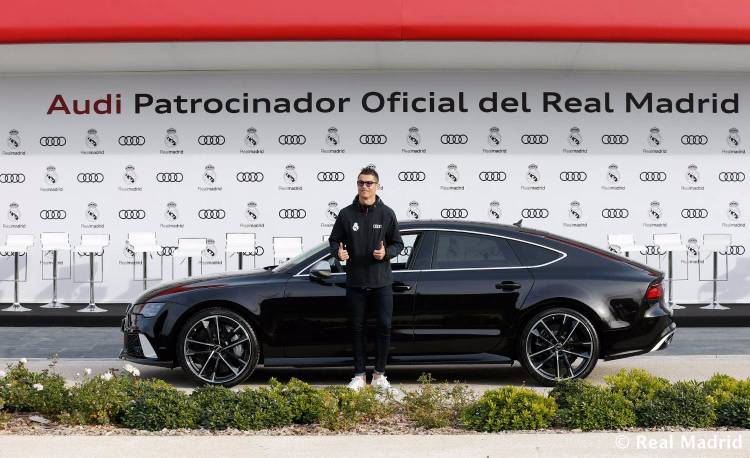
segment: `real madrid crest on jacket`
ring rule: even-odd
[[[393,282],[390,259],[398,255],[404,247],[400,233],[396,216],[392,209],[384,204],[380,197],[376,196],[375,202],[369,206],[361,205],[357,195],[351,204],[339,211],[329,239],[331,254],[336,258],[340,241],[344,244],[349,254],[346,269],[346,287],[368,287],[375,288],[389,285]],[[386,249],[386,255],[380,262],[373,257],[373,251],[379,248],[382,240]]]

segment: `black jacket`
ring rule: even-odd
[[[385,205],[378,195],[375,201],[371,206],[361,205],[356,195],[352,204],[342,209],[338,215],[329,238],[331,254],[338,259],[339,242],[343,242],[349,256],[346,267],[346,287],[369,287],[374,288],[390,285],[393,283],[390,259],[398,255],[404,247],[400,233],[396,216],[392,209]],[[380,261],[374,258],[373,251],[379,248],[382,240],[386,249],[386,256]]]

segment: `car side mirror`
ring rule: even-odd
[[[311,269],[309,274],[311,280],[323,280],[328,278],[331,274],[330,264],[325,261],[320,261]]]

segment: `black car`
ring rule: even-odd
[[[663,299],[662,273],[624,257],[550,233],[518,227],[476,222],[426,220],[400,223],[405,249],[392,260],[394,300],[390,364],[511,363],[518,360],[540,384],[550,385],[561,379],[588,376],[599,358],[614,359],[660,350],[671,342],[676,326]],[[125,344],[120,357],[141,364],[171,367],[181,366],[196,382],[231,386],[248,378],[256,366],[351,366],[351,336],[345,297],[345,266],[331,256],[325,242],[280,265],[257,270],[188,278],[147,290],[129,307],[122,326]],[[368,341],[373,344],[374,325]]]

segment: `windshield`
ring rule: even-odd
[[[317,245],[301,253],[279,265],[272,270],[274,272],[284,272],[290,269],[303,260],[311,256],[315,253],[329,246],[329,242],[322,242]]]

